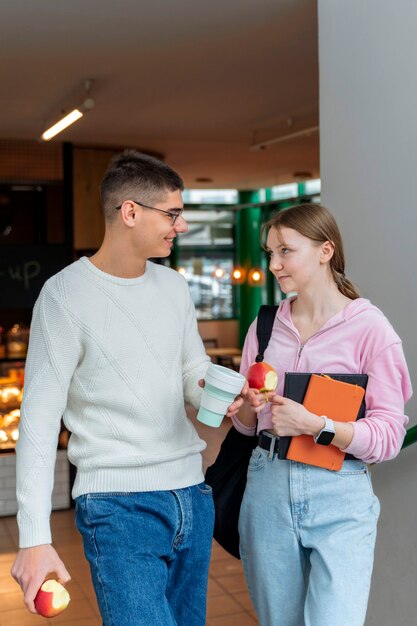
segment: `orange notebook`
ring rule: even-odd
[[[357,419],[366,390],[361,386],[334,379],[328,376],[312,374],[304,397],[303,404],[307,410],[318,415],[324,415],[336,421],[349,422]],[[311,435],[300,435],[292,437],[286,457],[288,459],[337,471],[341,469],[346,454],[334,445],[324,446],[316,443]]]

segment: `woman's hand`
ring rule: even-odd
[[[264,395],[260,393],[257,389],[250,388],[247,381],[242,390],[240,395],[236,397],[234,404],[230,407],[236,407],[236,403],[238,403],[237,410],[241,408],[246,401],[250,408],[255,410],[255,413],[257,413],[264,408],[266,401]],[[232,415],[237,411],[235,410]]]
[[[270,394],[268,399],[271,404],[272,414],[272,421],[274,432],[279,436],[294,436],[302,434],[317,435],[325,424],[323,418],[308,411],[303,405],[292,400],[275,394]]]
[[[245,402],[248,402],[251,407],[254,408],[259,405],[260,400],[258,398],[258,394],[257,390],[251,389],[246,381],[240,394],[236,397],[234,401],[230,406],[228,411],[226,415],[230,417],[234,415],[241,409]]]
[[[235,397],[235,399],[228,409],[226,416],[230,418],[236,414],[243,406],[245,402],[249,403],[251,407],[258,404],[258,401],[256,397],[257,391],[249,388],[248,382],[245,382],[240,394]]]
[[[263,407],[265,403],[265,399],[261,396],[260,396],[258,391],[250,388],[246,381],[240,394],[235,397],[235,399],[228,409],[226,416],[230,418],[236,414],[243,406],[246,400],[250,405],[255,411],[257,406],[259,411]],[[198,383],[200,387],[204,388],[205,384],[204,379],[200,379]]]

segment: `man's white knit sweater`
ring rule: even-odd
[[[124,279],[105,274],[84,257],[47,281],[36,303],[32,321],[17,451],[17,489],[19,509],[20,548],[51,542],[49,523],[55,459],[61,416],[71,433],[67,456],[78,469],[72,497],[95,492],[130,492],[178,489],[203,482],[201,452],[205,447],[185,413],[184,400],[198,406],[201,394],[197,381],[204,376],[209,362],[198,334],[194,308],[186,281],[178,273],[148,261],[143,277]]]

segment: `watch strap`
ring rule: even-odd
[[[335,435],[335,429],[333,420],[324,415],[320,417],[324,418],[324,426],[320,431],[314,438],[315,443],[322,445],[330,445]]]

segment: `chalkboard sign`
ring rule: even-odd
[[[35,302],[43,285],[47,279],[62,269],[72,261],[67,247],[62,245],[52,245],[35,246],[0,246],[0,309],[23,308],[31,309]]]

